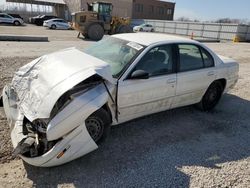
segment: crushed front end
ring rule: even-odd
[[[25,161],[31,165],[45,167],[56,166],[71,161],[88,153],[98,148],[97,144],[91,137],[85,125],[85,120],[92,114],[106,104],[109,99],[109,91],[113,91],[114,87],[112,77],[109,66],[103,62],[79,51],[75,49],[67,49],[52,54],[41,57],[22,67],[15,74],[12,83],[4,87],[0,101],[4,109],[11,131],[11,139],[14,149],[13,154],[18,155]],[[83,59],[89,63],[82,62]]]

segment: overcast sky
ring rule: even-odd
[[[232,18],[246,19],[250,19],[250,0],[168,0],[176,3],[175,19],[183,16],[188,17],[192,19],[205,20],[214,20],[219,18],[223,18],[227,17]],[[0,0],[0,5],[4,3],[5,0]]]

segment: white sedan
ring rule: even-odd
[[[150,24],[141,24],[143,25],[135,26],[133,29],[134,32],[140,32],[138,31],[143,32],[154,32],[155,31],[154,27]]]
[[[71,25],[67,22],[65,20],[56,18],[57,19],[52,19],[44,21],[43,24],[44,27],[47,27],[51,29],[59,29],[66,30],[71,29]]]
[[[13,17],[12,16],[5,13],[0,13],[0,25],[1,23],[8,24],[13,24],[15,26],[19,26],[24,24],[24,22],[21,18],[17,18]]]
[[[3,91],[2,102],[11,130],[11,138],[15,155],[20,155],[23,160],[32,165],[46,167],[59,165],[68,162],[84,155],[98,148],[98,144],[106,137],[111,126],[154,113],[183,106],[194,104],[204,111],[212,110],[216,106],[223,94],[235,85],[238,79],[239,66],[234,60],[217,55],[204,45],[193,40],[162,34],[138,33],[134,34],[121,34],[108,37],[89,47],[82,52],[74,48],[67,49],[37,58],[16,72],[11,84],[6,86]]]

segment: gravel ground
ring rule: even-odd
[[[25,164],[19,159],[12,159],[11,154],[12,149],[10,143],[7,123],[3,111],[0,111],[0,135],[1,139],[0,160],[0,187],[196,187],[250,187],[250,94],[250,44],[243,44],[221,43],[215,44],[206,44],[219,54],[235,58],[240,64],[240,80],[234,89],[224,96],[220,103],[212,113],[203,113],[191,107],[186,107],[167,111],[135,120],[112,128],[110,135],[104,144],[97,150],[81,158],[64,165],[52,168],[38,168]],[[0,43],[9,46],[16,53],[6,55],[0,54],[0,92],[4,85],[10,81],[14,71],[19,67],[34,58],[33,56],[41,55],[48,49],[52,49],[56,42],[40,48],[42,48],[41,52],[31,53],[14,58],[15,54],[25,49],[25,43]],[[82,48],[88,44],[82,41],[76,45]],[[71,44],[66,42],[61,46],[57,46],[57,50]]]

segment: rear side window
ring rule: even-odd
[[[214,62],[213,58],[207,51],[202,48],[201,47],[201,51],[203,58],[204,62],[204,66],[207,68],[212,67],[214,66]]]
[[[212,56],[211,55],[211,54],[201,47],[195,45],[189,44],[180,44],[179,46],[178,44],[179,54],[179,72],[182,72],[195,70],[205,68],[213,67],[214,65],[214,61]]]
[[[201,55],[200,50],[197,46],[188,44],[183,44],[179,45],[178,44],[179,52],[179,60],[180,62],[179,67],[179,71],[182,72],[194,70],[203,68],[203,60]]]

